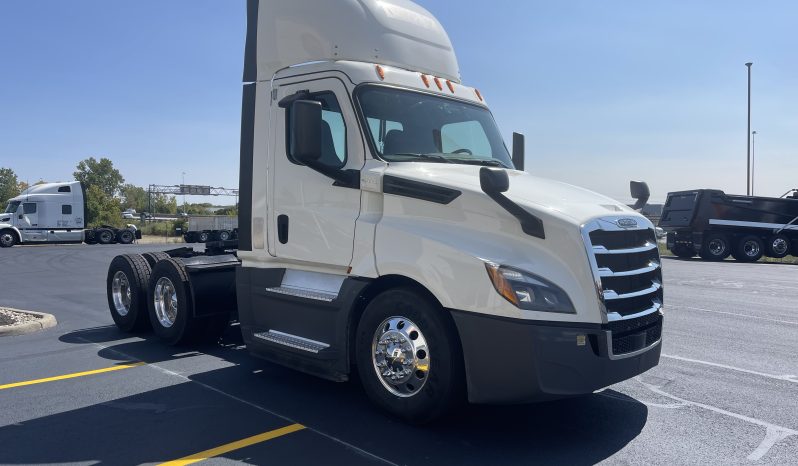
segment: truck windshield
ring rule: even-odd
[[[20,205],[21,201],[12,201],[8,203],[4,213],[15,213]]]
[[[455,163],[513,167],[512,162],[491,114],[486,108],[456,100],[423,93],[378,86],[365,86],[358,91],[358,101],[375,150],[378,156],[387,161],[418,161],[438,163]]]

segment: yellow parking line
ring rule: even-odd
[[[263,433],[223,445],[197,453],[175,460],[163,463],[159,466],[179,466],[191,464],[198,462],[236,450],[282,436],[304,429],[306,427],[300,424],[293,424],[281,428]]]
[[[57,376],[32,380],[0,385],[0,390],[8,389],[17,387],[44,383],[80,377],[131,368],[141,366],[147,364],[143,362],[135,362],[137,363],[121,364],[106,368],[87,371],[61,375]]]

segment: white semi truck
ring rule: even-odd
[[[4,212],[0,216],[0,247],[10,247],[17,244],[66,243],[110,244],[115,243],[128,244],[141,237],[140,232],[128,229],[119,229],[112,226],[101,226],[96,228],[86,229],[85,191],[79,181],[44,183],[29,187],[19,195],[9,200]]]
[[[241,130],[239,240],[208,244],[204,254],[185,248],[165,253],[117,256],[110,265],[107,283],[109,309],[119,328],[128,331],[151,328],[166,344],[216,337],[233,317],[251,354],[335,381],[348,380],[356,370],[370,399],[389,412],[414,423],[439,417],[462,400],[478,403],[519,403],[582,395],[637,375],[659,364],[663,318],[662,277],[653,224],[624,204],[577,187],[537,177],[523,171],[523,139],[516,135],[511,157],[480,91],[462,83],[451,41],[438,21],[426,10],[408,0],[283,1],[249,0]]]

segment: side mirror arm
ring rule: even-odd
[[[528,235],[543,239],[545,239],[545,232],[542,220],[529,212],[508,198],[502,193],[509,189],[509,178],[505,170],[496,168],[482,167],[480,170],[480,181],[481,189],[493,200],[518,220],[524,232]]]

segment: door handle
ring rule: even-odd
[[[279,215],[277,219],[278,239],[281,244],[286,244],[288,240],[289,224],[289,220],[288,216],[283,214],[284,215]]]

